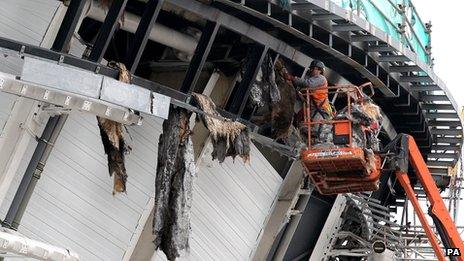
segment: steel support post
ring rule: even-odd
[[[131,74],[135,72],[148,40],[149,36],[162,7],[164,0],[150,0],[147,4],[146,8],[142,17],[135,33],[135,36],[127,57],[125,61],[125,66],[129,69]]]
[[[296,201],[299,197],[298,193],[300,189],[301,184],[304,177],[301,163],[297,161],[293,161],[289,167],[278,193],[276,201],[272,210],[269,214],[267,223],[266,224],[261,232],[261,235],[257,245],[253,253],[253,260],[255,261],[267,259],[271,251],[274,242],[280,232],[290,220],[291,217],[287,215],[292,209],[296,203]]]
[[[36,148],[23,177],[5,218],[2,223],[2,226],[16,230],[18,227],[34,189],[36,184],[40,178],[42,172],[43,172],[46,162],[64,124],[67,118],[67,114],[60,116],[55,116],[49,119],[45,128],[39,140]]]
[[[196,48],[185,77],[180,90],[185,93],[191,93],[193,92],[199,77],[202,71],[205,62],[209,54],[217,33],[220,26],[219,23],[208,21],[206,24]],[[200,94],[203,91],[199,91]]]
[[[117,27],[122,14],[124,10],[128,0],[114,0],[102,25],[99,32],[95,43],[89,56],[89,60],[94,61],[101,61],[106,51],[109,44],[112,39]]]
[[[253,83],[257,75],[268,50],[268,46],[264,46],[259,44],[255,44],[257,45],[253,46],[247,62],[245,66],[246,70],[241,81],[238,86],[229,108],[230,112],[240,117],[244,109]]]
[[[83,11],[84,5],[85,7],[86,0],[72,0],[69,5],[57,35],[51,49],[58,52],[63,52],[67,46],[69,44],[77,25]]]

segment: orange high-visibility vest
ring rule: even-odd
[[[328,84],[326,80],[325,83],[323,85],[319,86],[314,90],[311,91],[312,97],[314,100],[315,104],[316,104],[320,107],[324,108],[326,106],[322,106],[326,103],[328,104]]]

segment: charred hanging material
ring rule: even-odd
[[[274,64],[269,54],[265,58],[256,79],[252,86],[250,94],[250,102],[252,106],[267,108],[268,112],[263,116],[254,117],[254,120],[258,123],[263,124],[271,121],[271,136],[275,139],[287,141],[285,140],[291,136],[292,133],[298,134],[297,132],[292,126],[296,96],[296,92],[291,83],[285,79],[288,73],[282,60],[278,58]]]
[[[158,159],[155,189],[155,199],[153,229],[154,237],[155,250],[160,249],[164,252],[169,260],[174,260],[181,255],[181,252],[189,250],[190,218],[190,212],[192,201],[193,179],[195,175],[195,168],[193,146],[190,136],[191,132],[189,128],[189,113],[184,109],[171,107],[168,120],[165,120],[163,124],[163,134],[160,135],[158,149]]]
[[[287,71],[282,60],[278,59],[275,64],[274,70],[275,72],[275,82],[278,87],[280,95],[280,99],[276,101],[271,100],[272,115],[271,119],[272,125],[272,134],[273,138],[277,139],[281,139],[285,140],[291,135],[292,131],[292,124],[293,120],[295,103],[296,99],[296,93],[295,89],[290,82],[286,80]],[[294,133],[297,134],[296,130]]]
[[[130,148],[126,143],[125,138],[125,129],[123,124],[97,116],[98,125],[100,130],[103,146],[108,159],[108,167],[110,176],[114,176],[114,181],[113,194],[120,192],[126,192],[126,187],[127,175],[125,165],[125,154],[130,153]],[[119,68],[119,80],[126,83],[130,83],[130,75],[124,64],[111,62],[110,61],[109,66]]]
[[[250,48],[244,63],[242,72],[242,78],[238,86],[234,88],[233,96],[226,109],[230,112],[237,115],[239,118],[243,112],[249,97],[252,86],[260,70],[269,48],[266,46],[255,44]]]
[[[199,108],[207,114],[209,115],[199,115],[200,117],[210,132],[212,137],[213,150],[212,154],[213,160],[216,159],[222,163],[227,156],[231,156],[235,159],[236,156],[240,156],[245,162],[248,162],[250,158],[250,141],[249,132],[247,128],[244,124],[224,118],[217,112],[215,103],[208,96],[194,93],[193,96]],[[214,117],[208,116],[211,115]]]
[[[275,74],[273,62],[269,54],[267,54],[264,59],[256,78],[252,85],[249,96],[251,104],[255,106],[262,107],[270,100],[272,102],[277,102],[281,99],[279,89],[276,83],[276,74]],[[245,73],[242,71],[242,75]]]

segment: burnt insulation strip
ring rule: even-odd
[[[169,260],[174,260],[189,249],[190,219],[192,200],[193,181],[195,174],[195,168],[193,148],[189,126],[189,117],[190,113],[186,110],[178,107],[171,106],[168,119],[163,122],[163,132],[159,137],[157,171],[155,187],[155,199],[153,229],[155,250],[161,249],[166,255]]]
[[[227,156],[231,156],[235,159],[236,156],[240,156],[247,163],[250,159],[250,137],[248,128],[243,124],[239,122],[224,118],[217,112],[215,103],[208,96],[194,93],[193,96],[200,109],[207,114],[215,116],[216,117],[210,117],[203,114],[198,115],[211,133],[213,149],[212,156],[213,160],[217,159],[221,164]]]
[[[96,116],[104,149],[107,156],[108,163],[109,175],[114,177],[113,196],[115,193],[126,192],[126,186],[127,176],[125,165],[125,154],[130,153],[131,148],[127,144],[125,140],[126,129],[123,124]],[[107,65],[119,69],[119,81],[126,83],[130,83],[131,76],[124,64],[120,63],[111,62]]]
[[[292,132],[292,127],[296,97],[296,91],[291,82],[287,81],[286,79],[288,72],[284,64],[282,59],[278,59],[275,64],[274,68],[275,74],[274,78],[280,94],[280,99],[276,100],[271,100],[271,106],[272,110],[271,114],[272,130],[272,138],[277,139],[287,140],[294,132],[298,137],[298,133],[295,131]]]
[[[277,59],[274,64],[269,53],[265,58],[256,79],[253,83],[250,91],[249,104],[255,107],[260,115],[253,115],[252,121],[262,126],[264,126],[270,123],[271,133],[271,137],[276,140],[281,141],[288,145],[292,146],[301,141],[298,131],[292,126],[294,116],[295,104],[297,98],[297,94],[295,89],[290,81],[286,80],[288,72],[282,59]]]

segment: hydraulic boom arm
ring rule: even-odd
[[[417,198],[407,174],[408,170],[408,163],[410,162],[414,168],[417,176],[421,183],[425,192],[430,205],[428,213],[432,218],[439,233],[443,244],[447,248],[458,248],[463,255],[464,245],[455,224],[452,219],[445,205],[433,178],[423,158],[413,137],[404,134],[400,134],[399,139],[395,139],[401,144],[396,165],[396,176],[401,185],[404,189],[408,198],[411,202],[414,208],[439,261],[446,260],[443,249],[441,249],[438,240],[426,218],[426,217],[420,206]],[[464,261],[463,256],[451,257],[451,260],[455,260]]]

